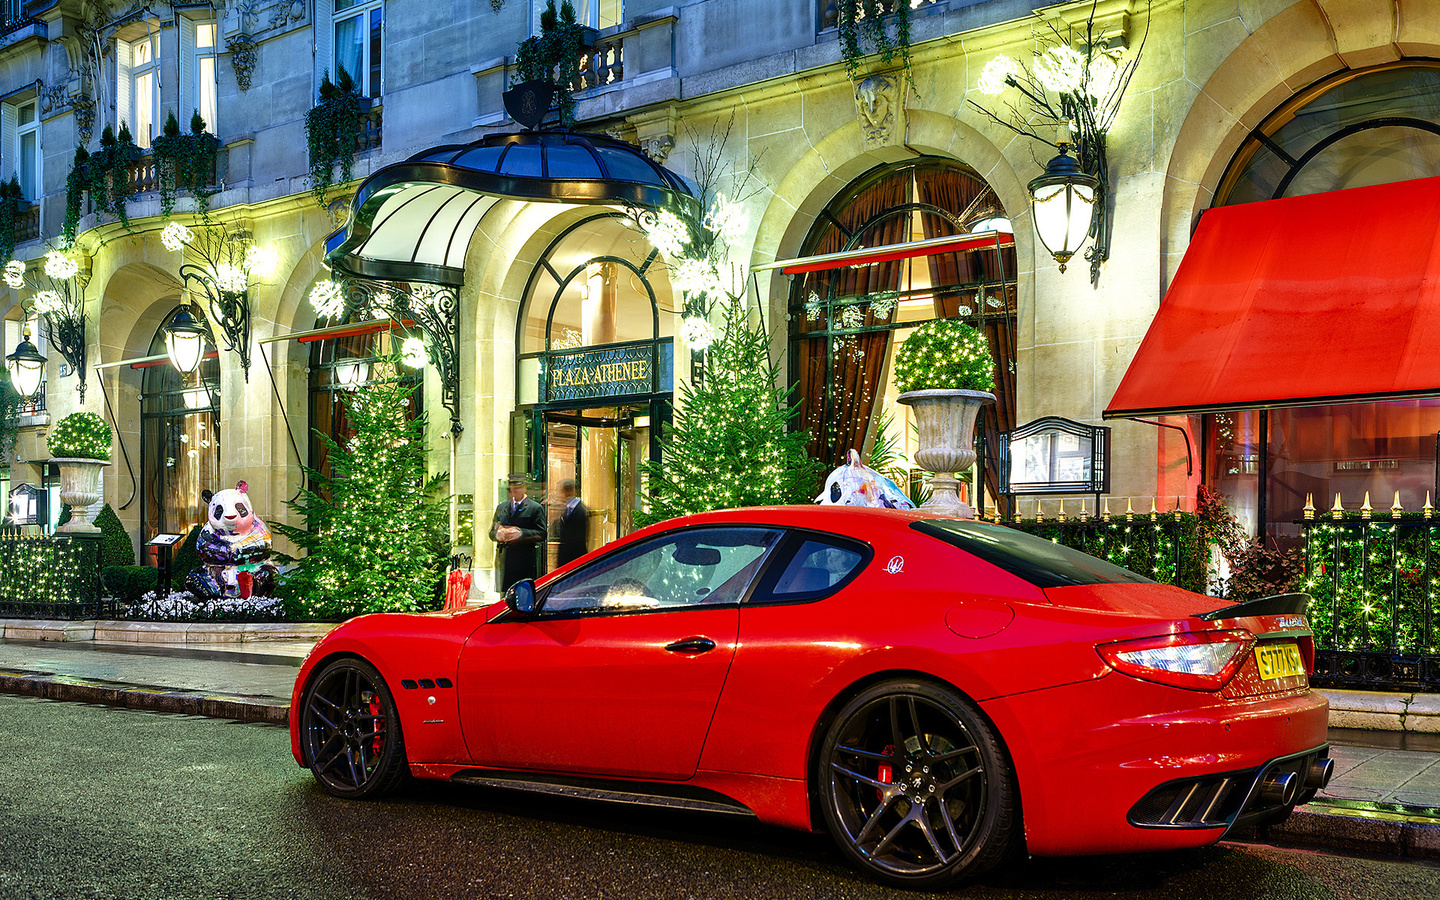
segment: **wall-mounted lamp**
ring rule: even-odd
[[[203,354],[208,332],[203,324],[196,319],[188,303],[178,309],[165,328],[167,353],[172,364],[179,373],[188,376],[197,369]]]
[[[247,232],[234,230],[229,225],[214,225],[192,230],[179,226],[167,226],[161,237],[162,244],[173,251],[182,250],[199,262],[181,264],[179,273],[189,291],[203,295],[205,311],[228,349],[235,351],[240,358],[243,374],[249,380],[251,314],[247,290],[254,280],[272,275],[278,259],[272,248],[251,243]]]
[[[30,332],[27,325],[24,330],[22,339],[14,351],[6,357],[6,365],[11,378],[12,385],[22,399],[28,399],[34,396],[38,390],[43,377],[45,364],[47,360],[30,340]]]
[[[1078,161],[1069,155],[1070,145],[1063,142],[1058,145],[1059,154],[1049,161],[1043,174],[1028,184],[1037,235],[1059,264],[1059,271],[1063,273],[1067,264],[1083,243],[1097,221],[1096,202],[1100,179],[1083,171]]]

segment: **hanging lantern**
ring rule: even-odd
[[[1061,273],[1089,234],[1094,215],[1099,179],[1084,172],[1076,159],[1068,156],[1069,145],[1063,142],[1058,145],[1059,154],[1050,160],[1044,173],[1029,183],[1037,235],[1059,264]]]
[[[334,370],[336,382],[343,388],[352,389],[363,386],[368,380],[369,370],[368,362],[358,359],[347,359],[336,363]]]
[[[22,339],[13,352],[5,358],[12,385],[22,399],[32,398],[37,392],[43,376],[46,359],[30,340],[30,332],[28,326],[24,330]]]
[[[196,320],[188,304],[181,307],[165,327],[167,353],[172,365],[183,375],[189,375],[197,369],[203,354],[207,333],[203,325]]]

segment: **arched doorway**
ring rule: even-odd
[[[206,505],[199,494],[205,489],[218,490],[220,450],[220,368],[213,337],[207,336],[204,358],[195,373],[184,377],[163,358],[166,354],[164,325],[153,336],[148,355],[162,358],[146,365],[142,379],[141,406],[141,532],[144,542],[162,533],[183,533],[206,520]],[[179,306],[161,318],[168,324]]]
[[[916,326],[936,318],[956,318],[981,329],[988,337],[995,366],[997,404],[984,410],[979,428],[988,448],[995,446],[993,435],[1015,427],[1015,328],[1017,303],[1014,248],[952,252],[807,273],[792,280],[789,300],[791,381],[801,406],[800,425],[812,435],[811,454],[829,466],[841,464],[852,447],[868,458],[879,445],[908,461],[914,448],[909,408],[894,404],[898,392],[892,374],[895,349]],[[931,156],[903,164],[876,167],[851,183],[826,206],[801,247],[801,257],[872,248],[980,231],[1011,230],[997,196],[976,172],[957,162]],[[994,463],[985,466],[990,508],[995,507]]]
[[[527,284],[518,329],[517,409],[513,420],[512,469],[529,473],[549,502],[548,517],[553,521],[560,512],[558,484],[573,478],[590,513],[589,544],[591,549],[630,532],[644,493],[642,463],[658,457],[660,428],[671,417],[676,303],[658,253],[632,219],[618,212],[591,215],[565,229],[545,249]],[[542,571],[555,564],[552,546]]]

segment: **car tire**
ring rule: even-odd
[[[933,889],[984,873],[1005,858],[1020,830],[1013,766],[994,730],[970,703],[952,690],[926,681],[907,680],[878,683],[845,703],[825,733],[817,761],[817,791],[827,828],[843,852],[863,870],[889,884],[912,889]]]
[[[326,664],[311,678],[302,697],[299,729],[302,757],[322,787],[331,795],[352,799],[376,798],[392,791],[407,779],[408,771],[404,742],[394,699],[376,668],[359,658],[343,657]]]

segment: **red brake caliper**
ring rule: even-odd
[[[377,733],[372,742],[372,754],[378,755],[381,751],[383,747],[383,733],[381,729],[379,717],[381,710],[377,694],[372,694],[368,704],[368,707],[371,714],[376,717],[376,726]]]
[[[893,778],[893,768],[887,763],[880,763],[877,772],[876,780],[887,784],[892,782]],[[887,755],[892,754],[894,750],[893,745],[887,745],[883,751]],[[877,790],[877,797],[881,795]]]

